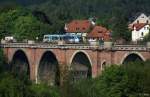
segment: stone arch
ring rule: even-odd
[[[88,53],[87,52],[82,50],[77,50],[79,51],[75,51],[71,57],[69,64],[70,66],[72,62],[74,57],[77,53],[81,52],[85,54],[89,60],[92,67],[92,62],[90,57]]]
[[[59,66],[58,61],[56,56],[53,52],[48,50],[49,51],[45,51],[42,55],[40,59],[39,63],[37,67],[37,79],[36,77],[37,82],[41,83],[39,82],[45,83],[49,85],[59,85],[59,76],[60,78],[59,73]]]
[[[30,78],[30,72],[31,74],[30,70],[31,72],[30,68],[31,68],[29,60],[27,55],[24,50],[20,49],[18,50],[16,50],[13,55],[11,59],[10,66],[11,71],[17,75],[17,76],[22,77],[28,75],[26,76]]]
[[[83,78],[92,77],[92,63],[90,58],[88,54],[84,51],[76,51],[72,56],[70,61],[70,65],[73,75],[73,79],[77,80],[75,79],[77,78],[78,79]]]
[[[128,58],[129,60],[129,56],[131,59],[131,57],[133,58],[128,61],[134,61],[138,59],[142,61],[145,61],[145,59],[142,54],[141,54],[138,52],[129,52],[131,53],[126,53],[123,57],[120,64],[124,64],[124,63]]]

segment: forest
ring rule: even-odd
[[[121,37],[122,38],[128,41],[130,40],[130,33],[127,28],[127,25],[135,19],[140,13],[144,13],[148,15],[150,14],[150,1],[148,0],[1,0],[0,3],[0,7],[1,13],[6,13],[7,17],[8,10],[11,9],[11,10],[15,9],[19,10],[17,9],[24,9],[20,11],[21,15],[18,16],[19,18],[15,20],[12,20],[18,22],[19,20],[19,23],[15,25],[11,24],[16,27],[11,27],[16,31],[11,30],[11,31],[4,31],[4,30],[8,30],[11,28],[6,29],[6,28],[2,28],[3,30],[0,30],[3,33],[12,33],[10,32],[13,31],[13,35],[17,37],[22,35],[21,33],[25,33],[26,31],[30,32],[37,32],[36,35],[29,36],[29,40],[30,38],[34,39],[37,36],[41,37],[43,34],[48,33],[59,33],[64,31],[64,24],[74,19],[88,19],[92,17],[96,18],[96,23],[100,25],[104,26],[113,31],[112,35],[114,40],[116,40]],[[18,28],[17,25],[22,24],[22,22],[23,18],[27,23],[22,26],[21,27],[23,28]],[[33,29],[30,29],[30,27],[25,27],[26,24],[28,24],[29,20],[33,21],[28,25],[32,26],[33,24]],[[24,17],[19,17],[23,15],[22,14],[28,15],[29,14],[23,12],[25,11],[31,14],[29,15],[28,19]],[[19,32],[18,31],[20,32],[21,35],[15,34]],[[27,30],[22,30],[22,29],[26,29]],[[6,25],[6,27],[10,26]],[[17,12],[16,15],[18,15]],[[37,19],[32,19],[35,18]],[[27,36],[29,35],[24,35]],[[22,37],[25,38],[27,37]]]
[[[150,15],[150,0],[0,0],[0,39],[5,36],[12,35],[17,39],[21,41],[25,39],[34,39],[37,37],[42,38],[44,34],[57,33],[63,32],[64,24],[74,19],[87,19],[92,17],[96,18],[96,23],[100,25],[104,26],[113,31],[113,39],[115,40],[121,37],[122,38],[128,41],[130,40],[130,33],[127,28],[128,23],[134,20],[141,12]],[[134,62],[119,66],[114,64],[104,70],[101,75],[96,78],[91,79],[81,80],[73,84],[70,80],[68,76],[64,81],[63,86],[48,86],[45,84],[36,84],[28,79],[26,76],[18,77],[13,74],[11,70],[7,64],[2,50],[0,48],[0,97],[149,97],[150,95],[150,61],[148,60],[145,62]]]

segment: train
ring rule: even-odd
[[[44,43],[58,43],[60,41],[64,41],[66,43],[81,43],[82,41],[82,37],[80,35],[76,35],[64,34],[63,35],[55,34],[52,35],[50,34],[46,35],[44,35],[43,40]]]

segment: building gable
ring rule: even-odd
[[[132,29],[134,24],[143,23],[145,23],[150,24],[150,17],[147,16],[143,13],[141,13],[133,22],[128,25],[128,28],[131,29]]]
[[[95,38],[107,40],[110,40],[111,36],[110,35],[110,31],[104,27],[100,26],[95,26],[93,30],[89,33],[88,32],[88,36],[86,37],[91,38]]]
[[[135,19],[131,24],[140,23],[148,23],[150,21],[148,17],[143,13]]]

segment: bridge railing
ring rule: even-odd
[[[147,46],[145,45],[114,45],[112,48],[112,50],[137,50],[135,51],[140,50],[147,50]]]
[[[41,43],[35,43],[31,44],[25,43],[4,43],[6,44],[1,44],[0,46],[3,48],[9,48],[7,47],[16,48],[53,48],[68,49],[90,49],[97,50],[95,49],[104,50],[104,49],[111,50],[137,50],[135,51],[140,50],[146,50],[150,51],[150,47],[146,45],[113,45],[109,47],[107,47],[104,45],[98,45],[82,44],[63,44],[61,45],[55,44],[43,43],[45,44]]]
[[[45,44],[41,43],[36,43],[32,44],[24,43],[8,43],[6,44],[1,44],[0,46],[3,48],[11,47],[12,48],[53,48],[68,49],[103,49],[103,46],[91,45],[85,44],[87,45],[83,44],[65,44],[61,45],[51,44],[43,43]]]

